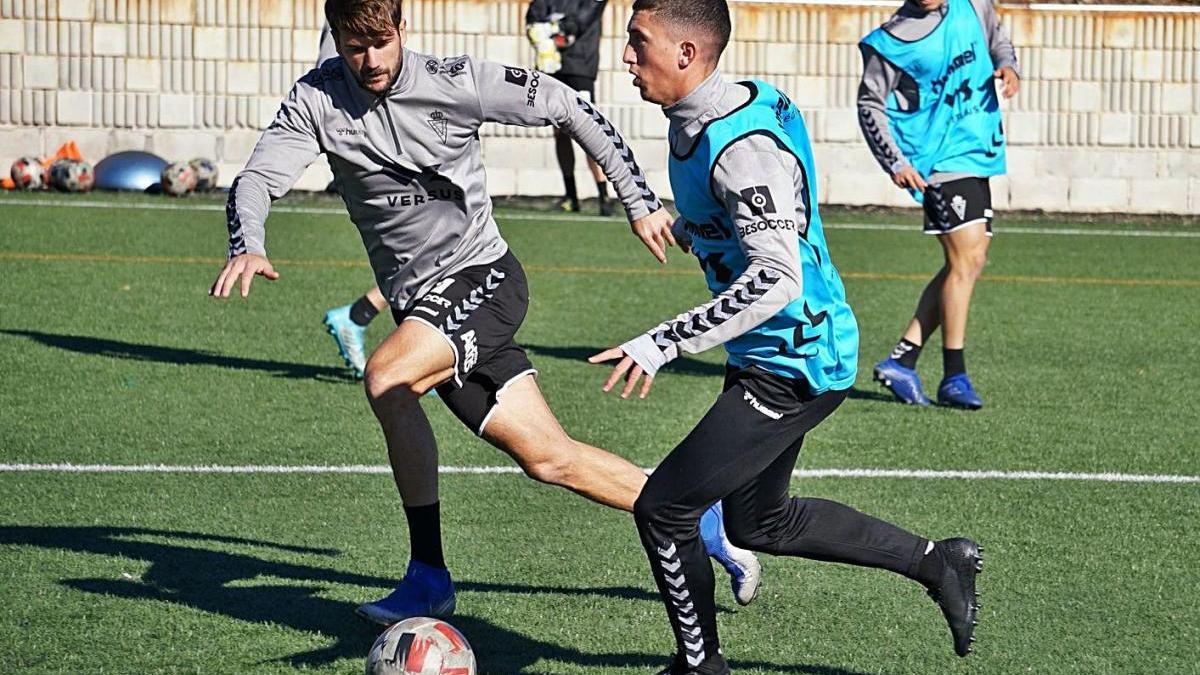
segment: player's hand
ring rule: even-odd
[[[926,183],[921,174],[909,165],[896,172],[892,178],[894,183],[899,187],[905,189],[914,189],[923,192],[926,187]]]
[[[1018,92],[1020,84],[1020,80],[1015,70],[1010,66],[1004,66],[994,72],[994,76],[1002,81],[1002,93],[1006,99],[1012,98]]]
[[[240,293],[243,298],[248,296],[252,280],[256,275],[260,275],[271,281],[277,280],[279,276],[268,259],[264,256],[247,253],[229,259],[219,274],[215,282],[209,290],[209,295],[214,297],[228,298],[236,282],[240,281]]]
[[[669,212],[665,208],[661,208],[648,215],[633,221],[630,226],[633,232],[661,264],[666,262],[665,247],[675,245],[675,239],[671,232],[673,220]]]
[[[624,376],[625,384],[620,394],[622,399],[627,399],[637,386],[639,380],[645,374],[642,368],[620,348],[614,347],[588,358],[589,363],[598,364],[606,361],[619,360],[602,388],[603,392],[609,392]],[[642,399],[646,398],[652,386],[654,378],[650,376],[645,376],[638,397]]]

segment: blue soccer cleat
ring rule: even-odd
[[[340,354],[347,366],[351,368],[358,379],[363,377],[366,363],[365,338],[366,328],[355,323],[350,319],[350,305],[329,309],[324,318],[324,325],[337,344]]]
[[[905,367],[898,360],[887,358],[877,364],[874,369],[874,380],[882,384],[899,400],[910,405],[927,406],[931,403],[923,391],[922,385],[916,370]]]
[[[403,579],[394,591],[382,599],[361,605],[355,611],[357,615],[366,620],[384,626],[388,626],[408,618],[420,616],[447,618],[454,613],[456,602],[455,590],[448,569],[433,567],[412,559]]]
[[[977,410],[983,406],[983,402],[974,389],[970,380],[966,373],[961,373],[943,379],[938,390],[938,405]]]
[[[728,540],[724,526],[722,504],[718,501],[703,514],[700,521],[701,537],[709,556],[718,561],[730,575],[730,584],[736,601],[743,606],[752,602],[758,594],[761,582],[761,565],[753,552],[736,547]]]

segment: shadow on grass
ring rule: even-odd
[[[26,546],[138,560],[150,565],[140,578],[100,578],[64,579],[58,582],[74,590],[130,599],[168,602],[251,623],[277,624],[333,642],[329,646],[277,659],[298,668],[319,667],[343,658],[363,659],[379,631],[353,617],[355,604],[323,597],[330,583],[369,587],[362,595],[372,598],[395,583],[393,579],[344,572],[329,568],[258,557],[285,554],[335,557],[338,551],[207,534],[143,528],[0,526],[0,546]],[[660,668],[667,661],[664,655],[629,653],[588,653],[536,639],[467,614],[456,614],[452,623],[468,636],[481,664],[481,672],[504,673],[532,672],[538,661],[549,660],[587,668],[627,667],[650,670]],[[464,581],[457,584],[460,591],[470,593],[594,595],[659,603],[657,595],[639,588],[554,588]],[[735,667],[817,675],[859,675],[850,671],[826,666],[785,666],[753,661],[737,661]],[[256,549],[253,553],[211,549],[214,545]]]
[[[281,377],[295,379],[315,379],[350,382],[355,380],[346,368],[320,366],[228,356],[206,351],[140,344],[89,336],[76,336],[20,330],[0,330],[4,334],[27,338],[43,345],[77,353],[121,359],[181,365],[205,365],[236,369],[262,371]]]

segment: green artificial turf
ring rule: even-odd
[[[224,257],[224,222],[217,198],[71,197],[0,195],[0,463],[295,465],[384,464],[382,439],[358,383],[348,376],[320,322],[326,308],[349,302],[372,283],[357,234],[329,199],[283,200],[269,223],[268,247],[282,279],[255,282],[250,298],[216,301],[205,294]],[[352,616],[354,604],[384,594],[407,561],[407,538],[398,499],[387,475],[79,474],[0,472],[0,662],[5,672],[358,672],[375,633]],[[870,367],[892,347],[940,254],[913,214],[829,212],[828,240],[861,327],[860,376],[849,401],[807,440],[799,468],[979,470],[1200,475],[1200,238],[1049,234],[1047,230],[1197,231],[1187,223],[1046,220],[997,221],[992,257],[972,306],[966,363],[987,407],[975,413],[900,406],[870,381]],[[724,649],[736,672],[848,674],[960,672],[1195,673],[1200,644],[1200,484],[808,477],[794,483],[795,492],[836,499],[933,537],[970,534],[988,547],[978,653],[957,660],[937,609],[915,585],[885,573],[796,560],[766,559],[766,587],[754,605],[737,609],[725,587],[718,588]],[[647,673],[664,664],[672,641],[630,518],[513,474],[442,477],[447,553],[460,590],[456,619],[488,673]],[[579,219],[503,207],[498,213],[503,233],[528,270],[532,301],[520,339],[541,372],[540,384],[569,433],[653,467],[705,411],[720,387],[721,353],[688,356],[663,369],[647,401],[621,401],[598,390],[607,372],[583,359],[706,299],[694,261],[674,249],[665,268],[654,262],[619,220]],[[510,459],[473,437],[434,399],[425,400],[447,466],[513,466]],[[942,374],[936,337],[919,365],[930,394]],[[383,338],[391,323],[383,316],[369,328],[372,344]],[[911,225],[911,231],[849,227],[850,223]]]

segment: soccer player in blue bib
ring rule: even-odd
[[[994,78],[1000,78],[1006,99],[1019,89],[1016,54],[992,7],[992,0],[908,0],[887,22],[860,41],[865,68],[857,99],[861,129],[877,161],[899,187],[906,189],[925,207],[924,232],[938,236],[946,262],[923,290],[909,326],[889,357],[875,365],[874,376],[905,403],[929,405],[915,368],[922,346],[937,327],[942,326],[944,375],[937,394],[939,404],[978,410],[983,404],[966,373],[964,354],[966,326],[972,291],[986,261],[993,215],[988,177],[1005,174],[1005,139]]]
[[[817,204],[817,175],[803,118],[788,97],[765,82],[726,83],[716,68],[731,31],[725,0],[635,0],[623,59],[644,99],[661,105],[669,121],[670,179],[680,214],[672,237],[697,255],[713,298],[619,346],[591,357],[591,362],[618,361],[603,388],[608,391],[624,378],[622,396],[647,395],[658,369],[683,352],[695,353],[724,343],[729,356],[724,391],[692,431],[654,471],[634,506],[635,519],[676,639],[677,651],[667,673],[729,673],[718,637],[713,597],[714,577],[701,542],[700,515],[722,498],[728,539],[750,550],[886,569],[922,583],[938,603],[951,628],[956,652],[969,653],[976,613],[975,577],[982,564],[977,544],[966,538],[932,541],[833,501],[788,496],[788,486],[804,437],[844,401],[857,373],[858,328],[826,243]]]

